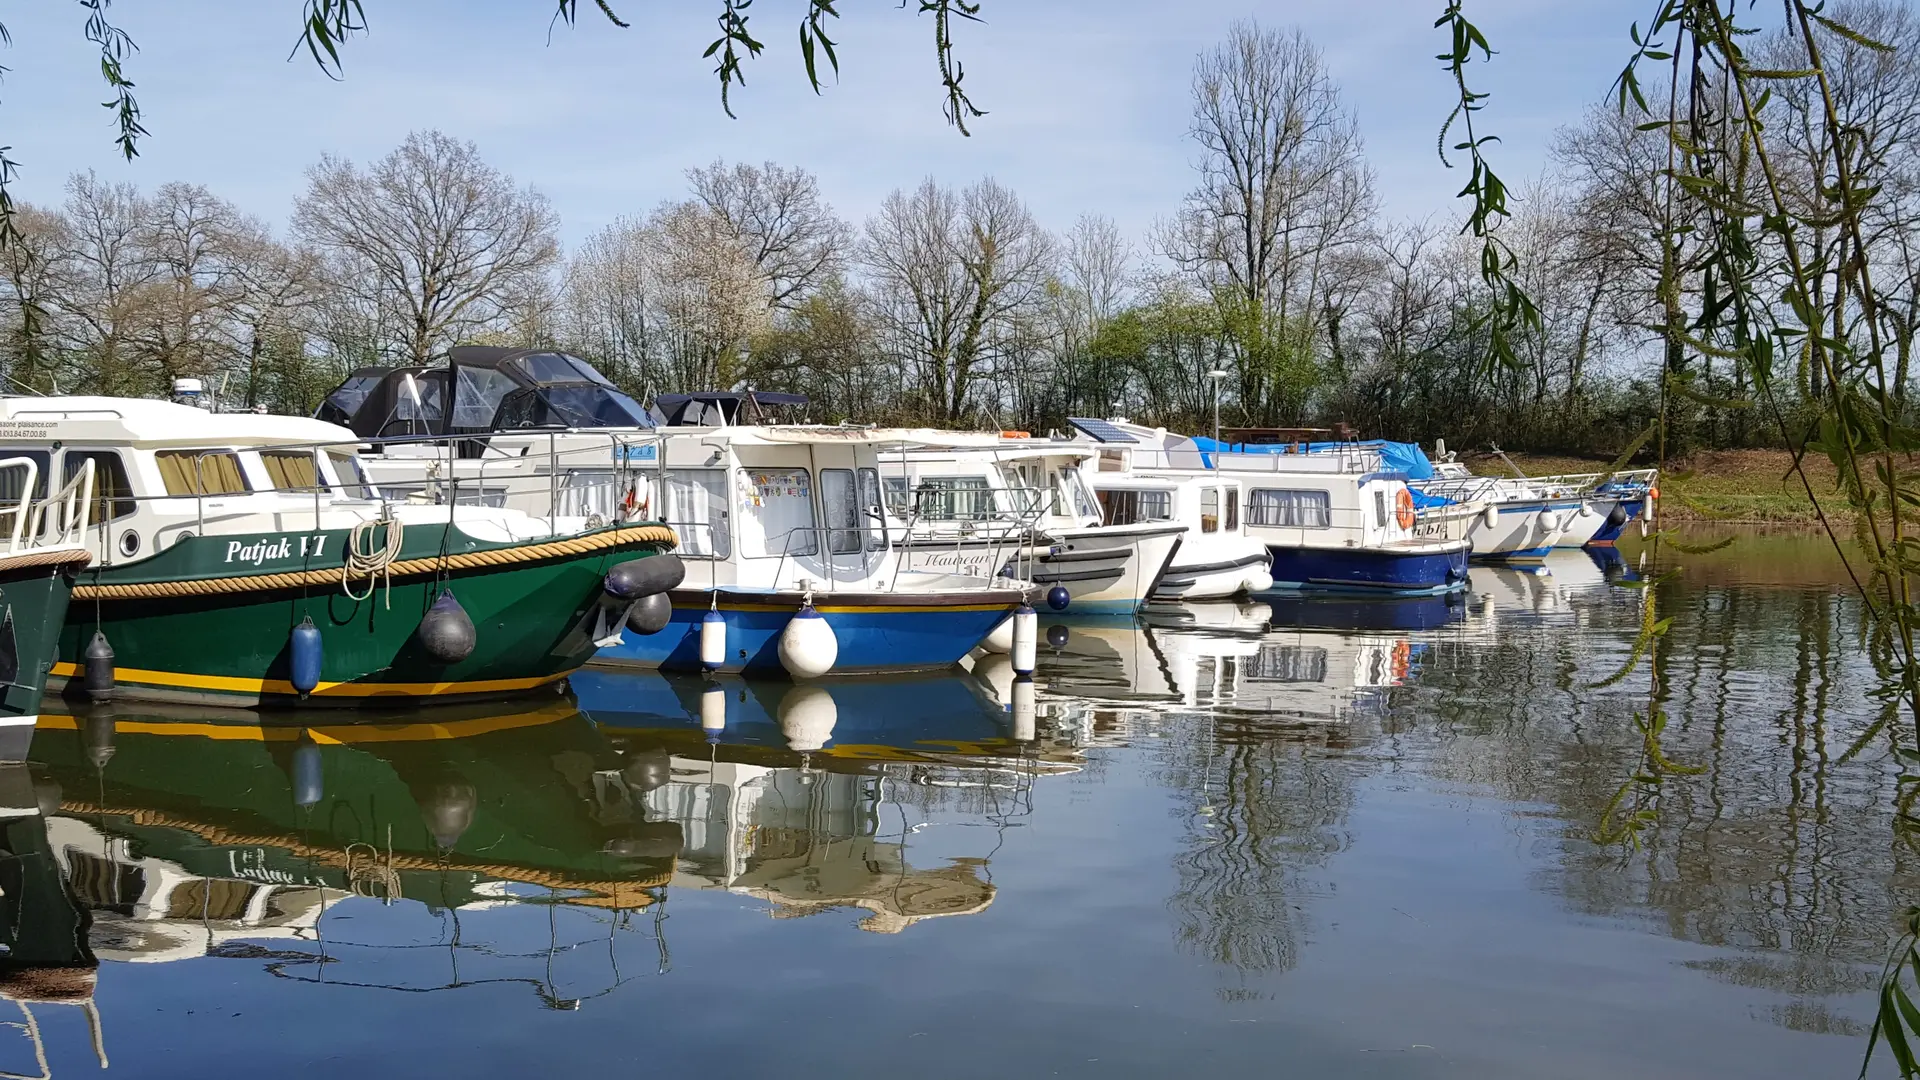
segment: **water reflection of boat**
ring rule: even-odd
[[[1311,722],[1337,721],[1383,702],[1382,690],[1400,684],[1416,673],[1425,646],[1396,633],[1344,633],[1299,626],[1310,619],[1328,625],[1407,619],[1406,603],[1423,612],[1432,602],[1450,618],[1465,605],[1437,596],[1399,600],[1326,600],[1164,605],[1150,607],[1141,625],[1084,631],[1079,627],[1054,649],[1041,651],[1040,668],[1050,703],[1067,712],[1117,708],[1157,711],[1211,710]],[[1283,625],[1275,607],[1287,607],[1295,625]]]
[[[1270,621],[1275,628],[1343,630],[1431,630],[1466,620],[1469,610],[1468,597],[1460,592],[1433,596],[1370,598],[1318,598],[1286,597],[1273,593],[1261,597],[1271,608]],[[1469,590],[1478,581],[1482,571],[1476,567],[1469,581]]]
[[[89,941],[89,912],[74,902],[50,846],[46,818],[25,763],[0,764],[0,998],[12,1003],[22,1019],[4,1025],[21,1029],[29,1040],[42,1077],[52,1075],[35,1006],[59,1005],[78,1006],[86,1019],[93,1050],[101,1068],[108,1066],[95,994],[98,963]]]
[[[640,796],[666,779],[650,762],[625,760],[569,702],[557,701],[543,708],[511,714],[440,710],[400,724],[299,724],[312,713],[267,725],[137,715],[43,716],[34,744],[40,787],[61,812],[47,823],[54,856],[76,900],[90,914],[93,949],[104,959],[151,962],[209,956],[261,959],[279,976],[340,984],[418,990],[496,981],[530,984],[549,1005],[569,1006],[656,966],[613,958],[633,948],[661,956],[658,935],[612,935],[636,911],[660,903],[682,843],[678,825],[649,818]],[[515,901],[552,903],[573,913],[551,925],[548,941],[506,947],[471,927],[430,962],[395,964],[391,945],[357,939],[369,926],[363,904],[376,903],[431,938],[444,937],[440,913],[482,910]],[[584,938],[612,941],[586,971],[554,959]],[[361,921],[322,935],[322,920],[345,905],[358,909]]]
[[[825,760],[934,760],[960,755],[1011,755],[1023,752],[1008,709],[981,678],[958,670],[919,676],[878,676],[816,680],[800,685],[727,676],[707,679],[633,671],[588,671],[572,683],[581,710],[606,730],[644,730],[677,753],[708,754],[702,743],[723,744],[740,759],[769,764],[799,764],[798,753]],[[1005,664],[1004,655],[987,658]]]
[[[687,837],[673,885],[733,891],[766,900],[782,918],[846,909],[866,910],[861,929],[892,934],[927,918],[978,913],[992,902],[995,888],[981,874],[996,840],[983,833],[980,849],[931,867],[910,861],[911,840],[928,804],[953,791],[1004,811],[1017,811],[1037,777],[1077,769],[1077,758],[1010,735],[1008,716],[967,673],[917,678],[865,677],[794,686],[732,678],[706,681],[624,672],[595,674],[575,685],[584,707],[628,757],[660,761],[666,781],[644,795],[650,816],[676,823]]]

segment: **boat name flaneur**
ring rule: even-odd
[[[224,561],[228,563],[241,562],[259,566],[268,561],[299,557],[324,557],[325,542],[328,538],[324,533],[300,537],[297,553],[294,547],[294,537],[266,538],[249,544],[236,540],[228,542]]]

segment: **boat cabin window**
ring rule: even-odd
[[[914,489],[909,507],[921,521],[981,520],[992,516],[993,508],[992,490],[986,478],[963,476],[959,477],[924,477]]]
[[[1374,490],[1374,499],[1375,521],[1377,528],[1385,529],[1387,523],[1387,507],[1386,492],[1382,490]]]
[[[1163,521],[1172,519],[1173,494],[1171,490],[1121,490],[1096,491],[1096,496],[1103,508],[1102,523],[1106,525],[1126,525],[1140,522]]]
[[[1078,468],[1070,466],[1056,470],[1053,513],[1062,516],[1085,517],[1098,517],[1102,510]]]
[[[237,454],[229,451],[170,450],[156,452],[155,459],[169,496],[244,494],[250,490],[244,477]]]
[[[828,550],[830,554],[858,553],[864,548],[860,527],[861,514],[853,470],[843,469],[822,469],[821,474],[821,503],[828,532]]]
[[[329,450],[327,456],[337,480],[340,493],[350,498],[369,499],[376,498],[377,494],[368,481],[357,455],[347,451]]]
[[[803,468],[777,470],[742,469],[738,472],[742,489],[741,494],[745,512],[754,517],[761,527],[756,550],[742,551],[746,557],[772,557],[817,554],[818,548],[815,527],[811,473]]]
[[[383,376],[379,374],[352,375],[327,396],[316,416],[320,419],[345,426],[349,424],[374,387],[380,383]]]
[[[296,492],[311,492],[325,487],[320,478],[316,459],[312,451],[275,450],[261,450],[260,457],[273,490]]]
[[[538,384],[555,384],[587,381],[610,387],[614,385],[589,364],[561,353],[546,352],[529,354],[513,361],[531,382]]]
[[[403,385],[396,397],[393,417],[381,429],[379,434],[384,437],[422,436],[434,434],[442,423],[444,378],[408,377],[404,381],[411,384],[412,390]]]
[[[1201,503],[1201,532],[1206,533],[1217,532],[1219,527],[1220,505],[1220,492],[1217,487],[1202,488]]]
[[[501,402],[517,385],[511,375],[498,369],[461,365],[456,367],[457,375],[452,424],[456,428],[485,431],[492,428]]]
[[[1223,488],[1225,507],[1225,520],[1224,527],[1227,532],[1237,531],[1239,527],[1240,492],[1238,488]]]
[[[888,544],[885,521],[885,506],[882,501],[880,480],[877,470],[873,468],[862,468],[857,471],[857,479],[860,508],[868,523],[866,541],[869,550],[883,550]]]
[[[45,499],[48,489],[51,452],[43,449],[0,448],[0,460],[11,459],[26,459],[34,462],[34,489],[31,495],[34,500]],[[0,503],[11,504],[19,502],[23,498],[26,470],[22,467],[13,467],[0,470]]]
[[[89,517],[95,523],[113,520],[132,514],[137,508],[133,487],[123,461],[117,452],[108,450],[80,451],[69,449],[63,453],[63,484],[71,481],[82,469],[85,461],[94,461],[94,504]]]
[[[1325,491],[1273,489],[1255,489],[1250,493],[1247,509],[1247,524],[1262,526],[1310,528],[1331,528],[1330,494]]]
[[[600,385],[577,382],[571,384],[516,389],[504,397],[493,426],[501,430],[547,427],[600,428],[653,427],[652,419],[643,406],[623,392]]]
[[[732,549],[725,469],[680,469],[667,472],[662,485],[660,514],[665,524],[673,528],[680,542],[677,551],[683,556],[726,559],[732,555]]]

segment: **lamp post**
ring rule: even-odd
[[[1218,467],[1217,459],[1220,452],[1220,399],[1222,382],[1231,375],[1228,371],[1221,369],[1207,371],[1206,376],[1213,384],[1213,438],[1214,446],[1212,461],[1214,468]]]

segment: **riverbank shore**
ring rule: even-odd
[[[1816,524],[1819,518],[1799,476],[1792,473],[1792,455],[1783,449],[1705,450],[1670,463],[1660,479],[1659,513],[1664,520],[1750,524]],[[1563,456],[1511,453],[1506,456],[1525,474],[1533,476],[1604,471],[1612,461]],[[1809,455],[1806,459],[1807,474],[1830,517],[1848,517],[1844,497],[1835,490],[1836,471],[1824,456]],[[1492,454],[1463,454],[1461,460],[1478,475],[1511,475],[1505,461]]]

